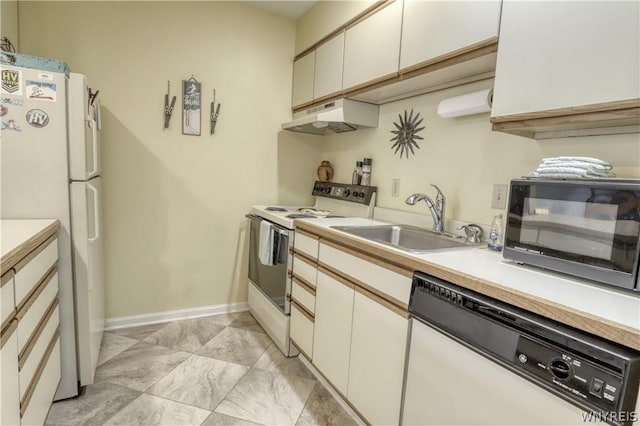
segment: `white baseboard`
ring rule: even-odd
[[[111,318],[105,319],[105,331],[138,326],[182,320],[230,313],[248,311],[249,307],[247,302],[238,302],[235,303],[205,306],[185,309],[130,316]]]

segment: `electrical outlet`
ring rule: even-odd
[[[506,205],[507,191],[507,185],[499,184],[493,184],[493,190],[492,197],[491,208],[496,209],[505,209]]]
[[[396,178],[394,178],[393,180],[392,178],[392,183],[391,196],[394,197],[398,197],[399,195],[399,191],[400,179]]]

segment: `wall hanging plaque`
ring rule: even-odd
[[[195,135],[199,136],[201,133],[201,83],[199,82],[192,76],[190,79],[182,81],[183,85],[183,128],[182,133],[186,135]]]
[[[395,136],[389,141],[394,142],[391,149],[395,148],[394,155],[400,151],[400,158],[404,153],[408,159],[409,154],[411,150],[411,154],[415,154],[413,147],[420,149],[415,139],[425,139],[422,137],[416,134],[426,127],[417,127],[422,123],[423,119],[418,119],[420,114],[417,112],[414,118],[413,113],[414,115],[413,108],[408,115],[406,109],[404,112],[404,119],[399,113],[399,123],[393,123],[396,129],[391,131]]]

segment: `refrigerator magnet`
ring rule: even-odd
[[[26,95],[28,99],[42,100],[45,101],[56,102],[57,94],[57,87],[56,83],[45,82],[41,81],[30,80],[26,80]]]
[[[193,76],[188,80],[183,80],[183,120],[182,133],[186,135],[194,135],[199,136],[201,133],[201,83],[199,82]]]
[[[22,96],[22,74],[21,70],[11,69],[2,69],[0,75],[1,73],[1,91],[8,94]]]
[[[26,120],[29,125],[36,128],[42,128],[46,127],[49,123],[49,118],[48,114],[44,111],[39,109],[32,109],[27,112],[26,116]]]

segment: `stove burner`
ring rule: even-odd
[[[292,213],[285,216],[288,218],[314,218],[314,219],[319,217],[312,215],[308,214]]]
[[[266,211],[274,211],[283,212],[288,211],[285,208],[281,207],[274,207],[270,206],[265,208]]]
[[[303,214],[307,214],[316,216],[327,217],[331,215],[331,212],[325,210],[321,210],[313,208],[301,208],[297,210]]]

